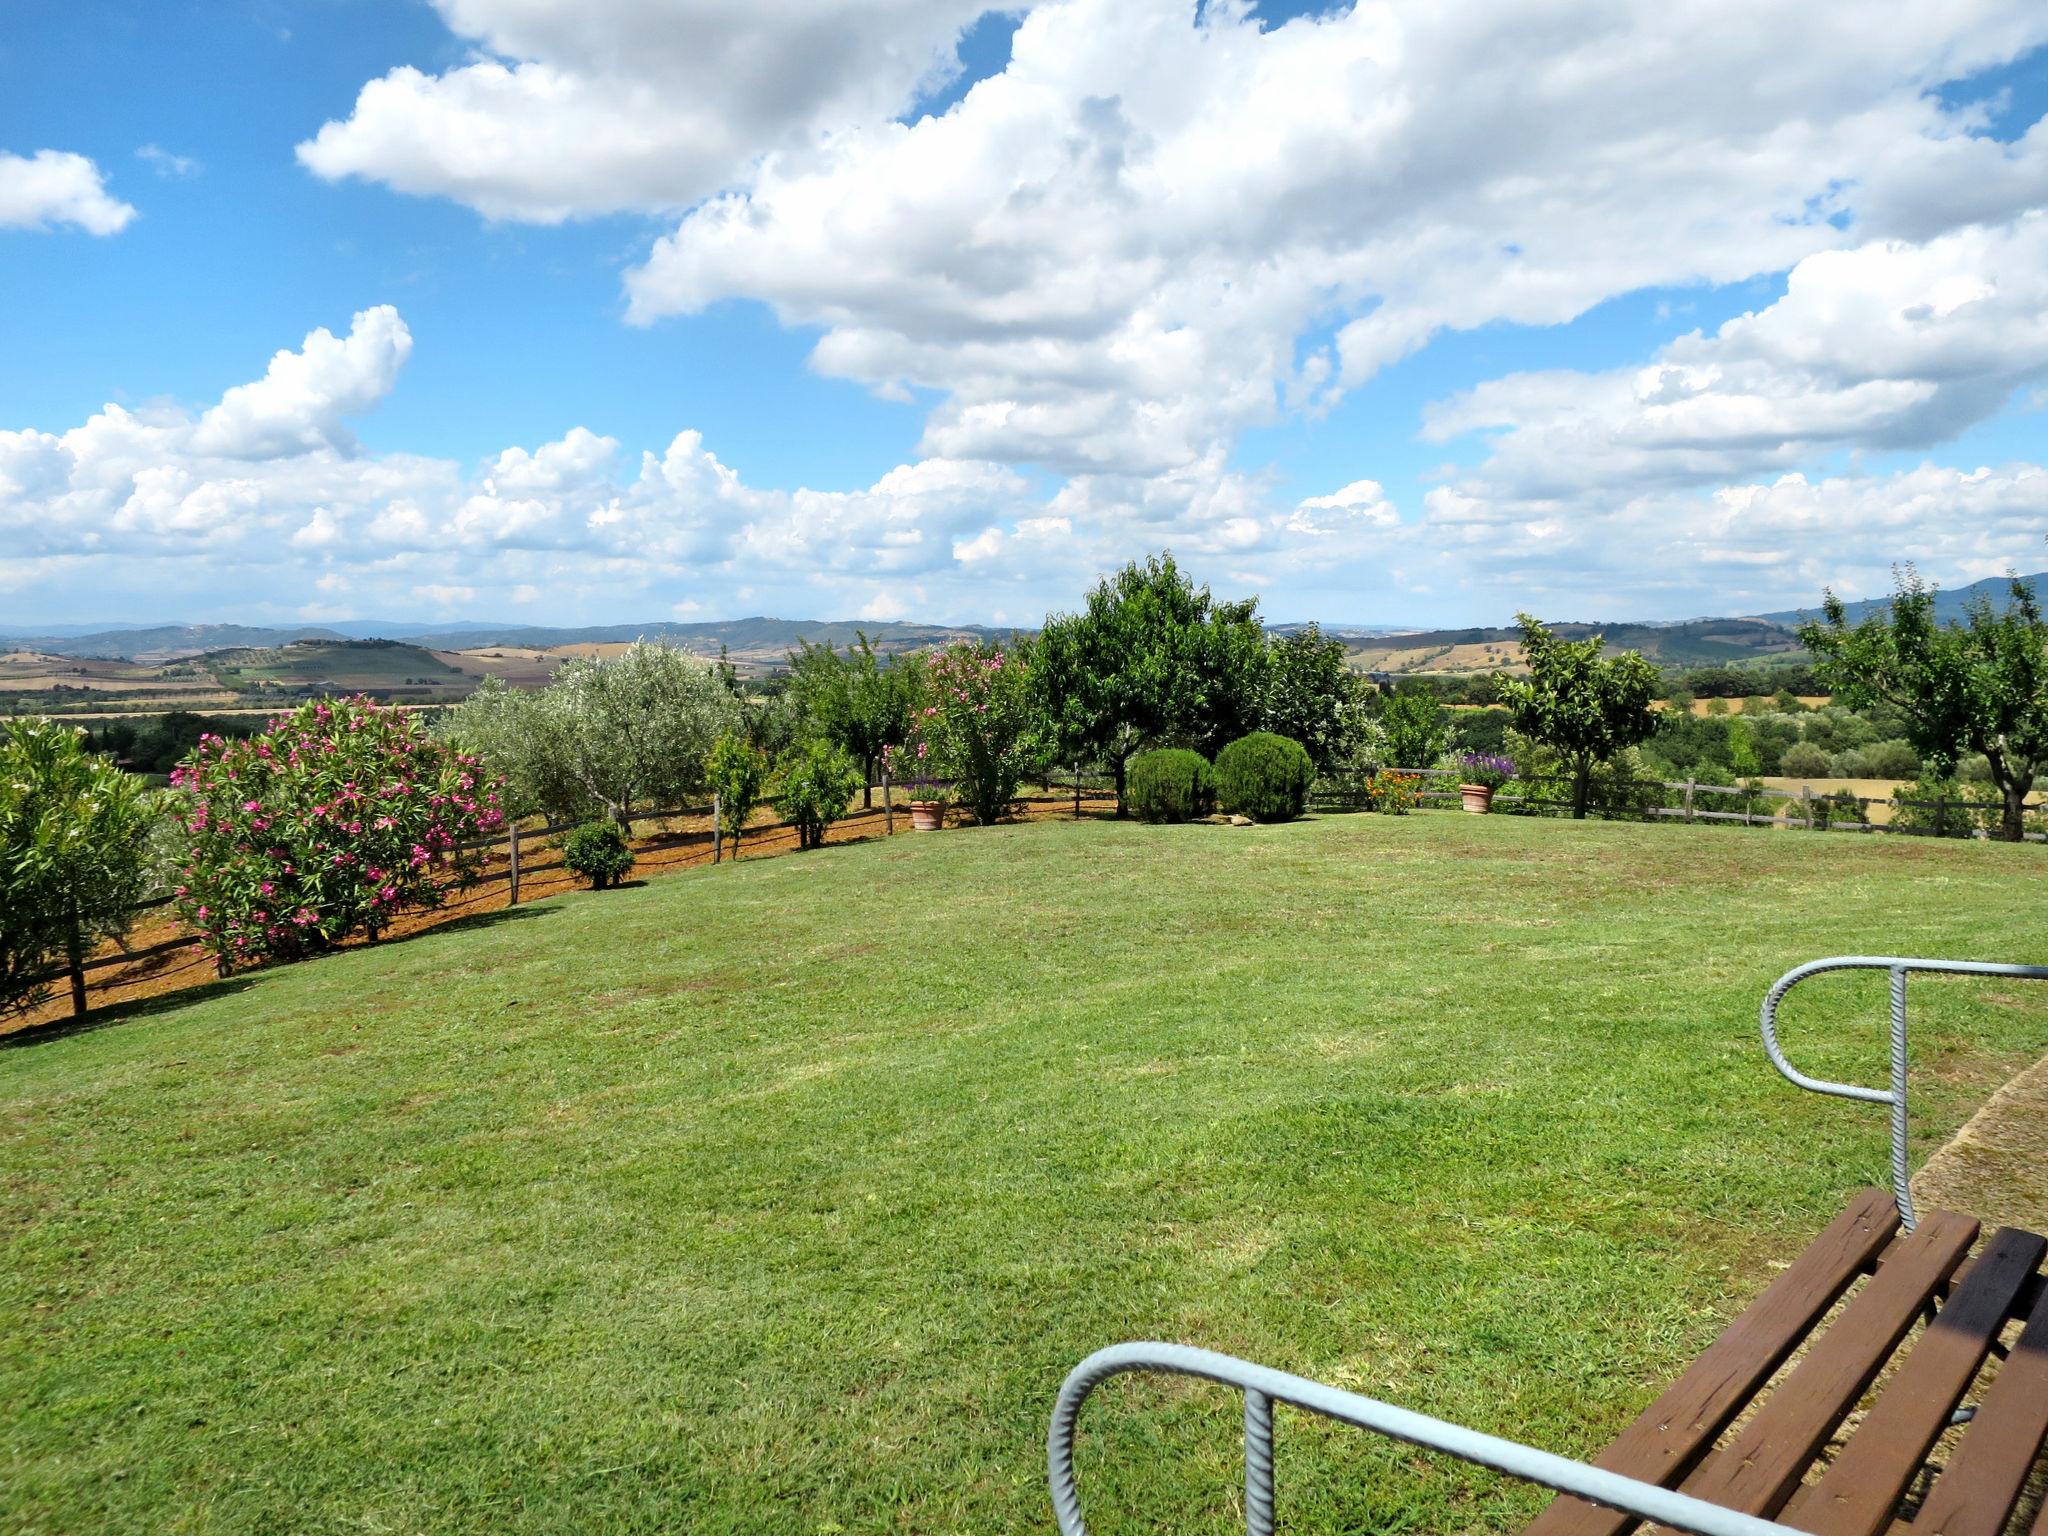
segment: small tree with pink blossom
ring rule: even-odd
[[[458,845],[503,828],[498,789],[476,758],[454,750],[428,733],[414,715],[360,698],[316,700],[272,721],[263,734],[241,742],[208,735],[172,777],[184,845],[177,895],[178,909],[222,969],[264,960],[296,958],[331,946],[361,930],[373,938],[407,908],[433,908],[476,875],[476,857]]]
[[[1027,668],[1018,655],[993,644],[963,642],[925,657],[909,735],[903,747],[890,753],[890,763],[954,782],[955,791],[980,824],[992,824],[1009,808],[1026,773],[1039,762]]]

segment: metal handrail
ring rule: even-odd
[[[1210,1350],[1168,1343],[1142,1342],[1115,1345],[1092,1354],[1069,1374],[1056,1401],[1048,1441],[1049,1484],[1061,1536],[1086,1536],[1072,1464],[1078,1413],[1089,1394],[1105,1379],[1127,1372],[1153,1372],[1202,1378],[1240,1389],[1245,1394],[1246,1536],[1271,1536],[1274,1530],[1272,1404],[1283,1401],[1321,1416],[1476,1464],[1696,1536],[1795,1536],[1792,1528],[1545,1451]]]
[[[1464,1460],[1695,1536],[1795,1536],[1791,1528],[1614,1472],[1213,1351],[1169,1343],[1136,1341],[1101,1349],[1076,1366],[1060,1388],[1048,1435],[1048,1481],[1061,1536],[1086,1536],[1072,1456],[1081,1406],[1097,1386],[1118,1373],[1147,1372],[1197,1377],[1237,1388],[1244,1394],[1245,1522],[1247,1536],[1272,1536],[1274,1525],[1273,1404],[1283,1401],[1327,1418]],[[1796,1086],[1823,1094],[1890,1106],[1894,1196],[1905,1230],[1916,1227],[1907,1167],[1907,975],[1914,971],[2048,981],[2048,966],[1841,955],[1810,962],[1785,973],[1769,988],[1759,1012],[1763,1042],[1772,1066]],[[1791,989],[1816,974],[1855,969],[1882,969],[1890,974],[1891,1086],[1887,1089],[1831,1082],[1806,1075],[1790,1065],[1777,1039],[1777,1010]]]
[[[1903,1228],[1910,1233],[1917,1226],[1908,1165],[1908,1056],[1906,978],[1909,972],[1980,975],[2029,980],[2048,980],[2048,966],[1893,957],[1837,956],[1808,962],[1785,973],[1769,988],[1760,1009],[1760,1030],[1771,1065],[1796,1086],[1819,1094],[1888,1105],[1891,1111],[1890,1146],[1893,1194]],[[1795,986],[1816,974],[1853,969],[1883,969],[1890,974],[1890,1088],[1882,1089],[1826,1081],[1803,1074],[1790,1064],[1777,1041],[1777,1012],[1784,997]]]

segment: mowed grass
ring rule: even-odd
[[[1436,815],[1336,818],[1249,830],[1062,823],[957,831],[691,872],[237,981],[88,1032],[1,1051],[0,1526],[15,1532],[1046,1532],[1042,1461],[1046,1413],[1065,1370],[1101,1344],[1145,1336],[1208,1344],[1567,1452],[1595,1450],[1885,1162],[1882,1112],[1798,1093],[1768,1071],[1753,1033],[1761,989],[1793,962],[1843,950],[2040,959],[2048,952],[2040,848]],[[1217,1388],[1124,1379],[1099,1392],[1084,1420],[1083,1489],[1099,1531],[1225,1531],[1238,1511],[1238,1402]],[[1283,1411],[1278,1435],[1282,1524],[1310,1532],[1507,1529],[1541,1502],[1527,1489]],[[1919,1129],[1930,1147],[2048,1042],[2048,996],[1968,981],[1914,983]],[[1871,1081],[1883,1072],[1882,979],[1827,978],[1790,1007],[1787,1043],[1810,1071]]]

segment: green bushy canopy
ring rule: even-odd
[[[1262,822],[1293,820],[1303,812],[1315,772],[1308,754],[1300,742],[1269,732],[1257,731],[1230,743],[1217,756],[1214,772],[1218,798],[1224,810]]]
[[[1140,820],[1152,823],[1184,822],[1209,813],[1215,800],[1212,767],[1199,753],[1184,749],[1165,749],[1140,754],[1131,760],[1128,775],[1128,797],[1131,810]]]

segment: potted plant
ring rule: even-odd
[[[1454,764],[1461,776],[1460,789],[1464,811],[1479,815],[1488,812],[1495,792],[1516,776],[1515,764],[1508,758],[1500,755],[1481,753],[1467,753],[1457,756]]]
[[[886,772],[892,786],[902,788],[909,797],[912,827],[915,832],[943,829],[947,784],[933,776],[929,763],[929,745],[921,738],[901,746],[886,746],[882,754]]]

